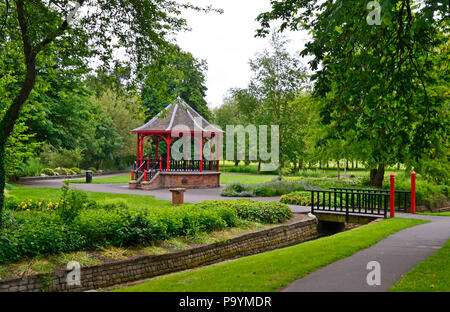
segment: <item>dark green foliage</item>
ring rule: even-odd
[[[302,181],[274,181],[272,182],[268,182],[252,185],[247,185],[239,183],[234,183],[230,184],[223,189],[221,195],[228,197],[265,197],[278,196],[296,191],[304,190],[307,188],[307,184]]]
[[[94,202],[88,202],[80,191],[63,189],[63,195],[57,206],[53,205],[47,210],[47,204],[40,205],[33,203],[29,212],[23,209],[19,211],[7,210],[4,229],[0,230],[0,264],[17,261],[26,256],[35,256],[39,254],[52,254],[60,252],[95,249],[100,247],[111,246],[149,245],[156,241],[163,240],[178,236],[190,236],[198,233],[215,231],[239,225],[242,220],[273,224],[288,221],[291,217],[290,208],[283,204],[270,202],[263,203],[243,200],[237,201],[209,201],[198,204],[187,204],[182,206],[146,209],[138,209],[130,208],[124,203],[119,203],[100,205]],[[6,201],[12,206],[18,203],[12,197]]]
[[[282,19],[281,29],[306,30],[312,34],[312,40],[305,45],[302,55],[312,57],[310,63],[313,74],[315,96],[322,96],[321,115],[322,122],[328,126],[326,138],[332,145],[348,141],[372,170],[371,186],[381,187],[385,167],[401,162],[419,168],[421,158],[448,161],[448,121],[449,68],[448,57],[449,3],[435,0],[419,1],[393,0],[381,2],[381,25],[370,25],[366,20],[370,12],[367,8],[367,1],[350,1],[346,0],[324,1],[283,0],[271,2],[272,10],[257,17],[263,27],[258,31],[259,35],[268,35],[272,20]]]
[[[182,99],[201,115],[208,120],[211,116],[205,98],[207,89],[205,86],[205,73],[207,69],[206,61],[196,59],[189,53],[184,52],[178,47],[173,47],[172,52],[154,61],[146,70],[146,78],[141,93],[141,97],[143,104],[147,109],[147,117],[152,118],[170,104],[174,103],[179,96]]]

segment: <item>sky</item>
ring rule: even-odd
[[[208,68],[206,85],[208,89],[206,99],[210,108],[218,107],[223,103],[223,99],[229,89],[238,87],[243,88],[247,86],[251,76],[249,61],[257,52],[261,52],[264,48],[269,47],[268,42],[269,38],[254,38],[256,31],[259,27],[259,23],[255,20],[258,14],[270,10],[270,0],[195,0],[195,4],[201,6],[212,5],[216,8],[224,9],[224,14],[212,13],[204,13],[189,11],[183,13],[183,17],[187,19],[188,24],[192,31],[180,33],[177,37],[177,41],[182,49],[193,54],[197,59],[205,59],[208,64]],[[294,53],[302,50],[309,37],[306,32],[289,32],[284,33],[291,41],[289,45],[289,52]],[[306,66],[307,61],[303,60]]]

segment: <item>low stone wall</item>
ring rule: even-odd
[[[142,256],[132,259],[81,268],[81,286],[67,286],[67,275],[70,271],[59,272],[51,275],[42,274],[23,278],[0,281],[0,292],[13,292],[20,291],[24,292],[55,291],[82,291],[107,287],[173,272],[192,268],[225,260],[254,254],[287,246],[313,239],[318,237],[317,228],[317,220],[307,220],[295,221],[290,224],[282,225],[250,233],[221,242],[195,248],[179,252],[155,256]]]
[[[134,180],[129,183],[129,188],[133,189],[137,188],[145,190],[149,190],[165,188],[179,188],[179,187],[191,189],[206,188],[216,188],[220,187],[220,172],[202,172],[204,173],[196,172],[159,172],[148,182],[142,182],[141,184],[137,184]]]
[[[66,179],[83,178],[87,175],[85,174],[79,174],[75,175],[67,175],[49,176],[45,176],[25,177],[19,177],[17,181],[17,182],[22,183],[30,182],[34,181],[45,180]],[[131,170],[119,170],[117,171],[105,172],[97,173],[93,173],[93,177],[100,176],[110,175],[114,174],[127,173],[131,172]]]

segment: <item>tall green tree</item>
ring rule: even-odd
[[[20,66],[17,71],[10,74],[14,80],[20,81],[18,89],[11,90],[9,101],[5,102],[6,110],[0,122],[0,227],[2,222],[5,180],[5,145],[13,130],[22,109],[35,86],[38,75],[37,66],[41,59],[53,54],[55,50],[54,46],[59,47],[57,57],[64,59],[76,59],[84,60],[94,56],[104,64],[112,58],[115,47],[120,46],[122,54],[136,71],[147,64],[168,45],[167,36],[175,31],[185,29],[186,21],[179,17],[181,8],[202,9],[197,7],[168,0],[78,0],[81,14],[75,19],[75,10],[68,0],[40,0],[34,1],[13,0],[0,3],[1,14],[0,19],[0,43],[1,53],[7,55],[7,58],[16,57],[20,60]]]
[[[146,70],[146,76],[142,87],[141,96],[144,105],[148,110],[147,114],[149,119],[153,117],[170,104],[172,104],[178,97],[182,99],[194,109],[207,119],[211,117],[205,98],[207,89],[205,85],[205,76],[207,69],[207,65],[205,60],[198,60],[193,57],[191,53],[184,52],[178,47],[174,45],[172,52],[154,61]]]
[[[367,8],[367,2],[340,0],[335,1],[301,0],[272,1],[272,11],[261,14],[258,18],[262,26],[258,33],[263,36],[268,33],[271,20],[283,20],[281,29],[307,29],[312,35],[312,41],[307,43],[302,55],[312,55],[311,68],[314,72],[315,94],[324,98],[327,102],[322,111],[323,120],[330,124],[330,130],[342,139],[351,131],[355,140],[369,149],[366,161],[371,170],[371,185],[380,188],[386,167],[412,158],[416,162],[430,150],[436,137],[446,132],[444,116],[440,114],[445,101],[441,94],[431,92],[434,86],[448,79],[448,66],[444,66],[445,70],[437,70],[440,66],[435,64],[443,44],[448,44],[449,3],[440,1],[388,0],[379,1],[381,12],[380,24],[371,22],[374,8]]]
[[[260,104],[260,110],[259,118],[261,122],[267,125],[279,125],[279,154],[280,164],[278,168],[279,176],[281,180],[283,163],[289,155],[293,144],[296,143],[289,141],[292,134],[293,126],[300,126],[301,122],[297,119],[298,115],[298,105],[292,103],[300,92],[307,87],[307,77],[306,70],[301,63],[299,58],[290,54],[287,50],[288,40],[275,31],[271,37],[271,49],[258,54],[255,58],[250,61],[250,66],[253,74],[248,88],[253,94]]]

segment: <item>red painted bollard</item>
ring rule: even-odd
[[[416,173],[413,171],[411,175],[411,214],[415,214],[416,198]]]
[[[162,157],[160,157],[160,171],[162,171]]]
[[[133,182],[134,178],[134,170],[131,170],[131,179]]]
[[[391,218],[395,217],[395,177],[393,173],[390,176],[390,216]]]

